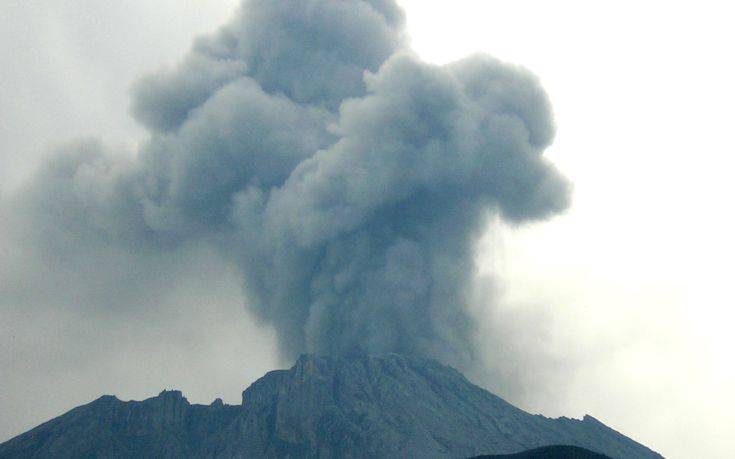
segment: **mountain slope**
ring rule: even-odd
[[[661,456],[588,416],[581,421],[566,418],[552,419],[528,414],[469,382],[457,371],[430,360],[391,355],[386,357],[326,358],[302,356],[290,370],[271,371],[244,391],[242,406],[229,406],[217,401],[211,405],[192,405],[177,391],[165,391],[158,396],[141,402],[123,402],[109,395],[71,411],[1,445],[0,457],[78,457],[82,456],[125,457],[460,457],[514,453],[542,446],[563,444],[579,446],[616,458],[657,458]]]

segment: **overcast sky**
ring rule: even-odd
[[[538,361],[512,361],[523,349],[504,349],[504,383],[478,379],[478,383],[532,412],[579,417],[587,413],[669,457],[732,457],[731,433],[735,425],[733,307],[729,276],[733,257],[732,172],[735,142],[731,134],[735,73],[729,44],[735,41],[725,2],[616,2],[605,6],[581,1],[404,1],[412,47],[427,62],[446,63],[479,51],[525,67],[539,76],[553,103],[559,133],[547,154],[574,184],[573,206],[566,214],[542,224],[511,228],[500,223],[484,238],[476,257],[483,273],[494,274],[501,301],[494,314],[528,336],[528,345],[545,348]],[[104,393],[141,400],[165,388],[180,387],[192,402],[208,403],[217,396],[238,404],[241,390],[264,372],[278,365],[272,331],[256,323],[245,311],[237,271],[206,247],[190,247],[202,264],[192,267],[175,258],[146,260],[147,279],[119,279],[125,263],[141,263],[112,252],[99,283],[79,292],[65,289],[90,266],[64,266],[64,272],[50,272],[44,285],[24,285],[28,273],[46,269],[44,260],[29,260],[0,232],[0,436],[1,441]],[[105,4],[92,0],[2,0],[0,23],[0,159],[0,193],[11,194],[55,144],[80,136],[96,136],[121,149],[132,148],[146,134],[129,115],[129,87],[139,76],[180,59],[195,38],[227,21],[236,5],[236,0],[134,0]],[[142,288],[116,301],[137,305],[123,313],[94,307],[109,289],[124,281]],[[507,389],[515,368],[528,379],[528,365],[539,365],[538,381],[517,381],[533,390],[518,392]],[[22,270],[6,260],[24,260]],[[0,231],[11,231],[2,221]]]

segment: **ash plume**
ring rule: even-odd
[[[467,306],[475,276],[473,247],[494,214],[514,223],[545,219],[567,208],[570,185],[541,154],[555,136],[549,100],[535,77],[526,71],[479,54],[444,66],[427,64],[411,53],[405,38],[403,13],[392,0],[246,0],[232,21],[211,36],[198,39],[180,64],[143,78],[133,88],[132,114],[151,134],[132,156],[112,152],[97,141],[72,142],[41,166],[29,183],[12,199],[26,226],[58,245],[95,244],[163,254],[184,243],[205,241],[233,259],[240,269],[247,307],[276,331],[281,355],[288,358],[302,352],[337,355],[359,352],[374,354],[394,352],[434,357],[456,365],[473,359],[473,322]]]

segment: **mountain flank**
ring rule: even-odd
[[[105,396],[70,411],[0,445],[0,458],[33,457],[170,457],[252,458],[261,457],[313,458],[423,457],[430,458],[463,458],[484,455],[512,454],[553,445],[577,446],[614,458],[658,458],[662,456],[586,415],[582,420],[563,418],[553,419],[527,413],[470,382],[459,372],[435,361],[392,354],[384,357],[351,357],[329,358],[303,355],[291,369],[269,372],[244,391],[241,406],[225,405],[219,398],[210,405],[190,404],[180,391],[167,391],[144,401],[122,401],[113,396]],[[576,457],[572,456],[516,456],[524,457]]]

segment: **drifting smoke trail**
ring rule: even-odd
[[[467,311],[468,293],[475,276],[472,247],[494,212],[513,223],[543,219],[563,210],[568,204],[568,183],[541,154],[555,135],[548,99],[535,78],[525,71],[481,55],[443,66],[425,64],[409,52],[404,41],[404,13],[390,0],[246,0],[234,20],[212,36],[197,40],[180,65],[145,78],[134,87],[133,114],[151,133],[135,157],[123,159],[94,142],[72,144],[46,163],[23,191],[24,212],[49,233],[63,231],[81,239],[163,251],[186,241],[206,239],[236,260],[242,272],[248,307],[276,330],[282,355],[289,357],[304,351],[325,354],[403,352],[430,356],[454,363],[473,356],[472,324]]]

